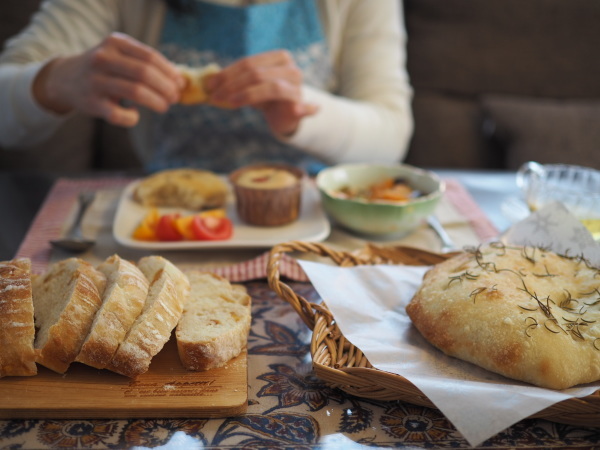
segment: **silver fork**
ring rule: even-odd
[[[427,222],[431,229],[437,234],[440,239],[442,244],[441,249],[441,253],[446,253],[458,250],[457,246],[454,243],[448,234],[439,221],[436,216],[430,215],[427,220]]]

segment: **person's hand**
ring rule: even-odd
[[[139,121],[139,112],[134,105],[141,105],[158,112],[164,112],[179,99],[180,90],[184,82],[179,72],[167,59],[155,50],[126,35],[113,33],[102,41],[99,45],[84,53],[78,55],[53,59],[42,68],[33,83],[33,95],[42,106],[61,115],[75,110],[104,119],[113,124],[124,126],[133,126]],[[125,101],[131,105],[125,106],[121,101]]]
[[[277,50],[246,57],[225,68],[217,74],[208,78],[206,84],[209,97],[211,103],[229,105],[233,107],[251,106],[261,110],[273,133],[283,136],[288,136],[295,132],[302,118],[316,113],[318,109],[316,105],[303,102],[301,90],[302,84],[302,73],[295,63],[290,53],[284,50]]]

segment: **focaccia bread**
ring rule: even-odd
[[[70,258],[53,264],[44,275],[34,278],[32,285],[35,323],[38,330],[35,341],[35,347],[37,351],[37,362],[58,373],[64,373],[79,353],[84,340],[90,329],[96,313],[101,305],[107,278],[89,263],[77,258]]]
[[[191,289],[190,299],[185,307],[176,329],[176,337],[179,356],[183,366],[188,370],[195,371],[201,371],[223,366],[233,358],[239,355],[246,345],[251,322],[251,300],[244,287],[240,285],[231,285],[228,280],[212,273],[190,270],[185,273],[190,281]]]
[[[133,194],[134,200],[147,207],[177,207],[192,210],[221,207],[225,204],[229,190],[227,183],[220,177],[214,173],[206,170],[196,169],[173,169],[161,171],[142,179],[136,187]]]
[[[422,285],[406,309],[415,326],[428,341],[447,354],[475,364],[504,376],[552,389],[565,389],[578,384],[600,380],[600,271],[581,258],[561,256],[538,248],[490,244],[458,255],[433,267],[425,276]]]
[[[37,368],[35,360],[34,342],[35,334],[31,279],[31,263],[29,259],[20,258],[9,261],[0,262],[0,377],[7,376],[29,376],[37,374]]]
[[[92,324],[91,329],[82,346],[76,360],[83,363],[99,369],[105,368],[112,358],[134,322],[141,312],[148,294],[149,284],[143,273],[132,263],[121,258],[117,255],[112,255],[96,268],[107,277],[107,285],[102,300],[102,304]]]
[[[177,325],[189,296],[189,282],[186,276],[175,266],[163,257],[157,256],[143,257],[138,263],[138,267],[149,281],[149,289],[147,298],[142,311],[133,324],[111,360],[105,368],[132,378],[145,373],[149,368],[152,358],[160,351],[171,336],[171,332]]]

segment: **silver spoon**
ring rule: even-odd
[[[437,218],[433,215],[428,217],[427,222],[428,224],[438,236],[442,242],[441,253],[446,253],[458,250],[456,246],[450,237]]]
[[[84,252],[95,244],[95,240],[88,239],[83,236],[81,226],[82,219],[87,209],[93,201],[95,197],[95,192],[89,191],[85,191],[80,193],[78,198],[79,204],[78,210],[74,221],[71,227],[64,237],[60,239],[50,241],[53,247],[58,248],[72,252]]]

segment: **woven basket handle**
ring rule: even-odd
[[[330,258],[337,264],[341,266],[349,266],[366,263],[365,259],[346,252],[337,251],[324,244],[294,241],[278,244],[271,249],[267,268],[267,274],[269,286],[276,292],[279,297],[291,304],[296,311],[309,328],[313,331],[315,324],[315,312],[318,311],[328,316],[333,319],[328,309],[317,304],[310,302],[303,297],[295,293],[280,277],[279,263],[284,254],[293,252],[310,253]]]
[[[296,293],[285,283],[280,278],[279,264],[283,254],[293,252],[310,253],[330,258],[333,262],[342,267],[385,263],[390,264],[420,265],[435,264],[447,259],[451,254],[442,255],[418,249],[407,247],[378,247],[372,244],[367,244],[366,251],[355,253],[335,250],[325,244],[296,241],[292,241],[276,245],[270,250],[267,272],[269,287],[274,290],[280,298],[290,303],[310,329],[314,331],[315,321],[315,315],[317,311],[333,321],[333,317],[327,307],[310,302]]]

